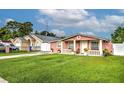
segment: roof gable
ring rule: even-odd
[[[63,40],[72,39],[72,38],[76,40],[81,40],[79,39],[86,40],[103,40],[110,41],[107,39],[95,36],[82,34],[77,34],[75,35],[69,36],[63,39],[60,40]]]
[[[80,35],[76,35],[71,37],[69,37],[62,40],[96,40],[98,39],[94,37],[84,36]]]
[[[72,35],[64,38],[62,39],[50,41],[53,42],[61,41],[68,40],[75,40],[73,39],[78,40],[100,40],[111,41],[108,39],[99,37],[91,35],[79,34],[75,34],[77,35]]]
[[[34,36],[35,36],[44,42],[49,42],[54,40],[58,40],[59,38],[47,36],[42,35],[38,35],[34,34]]]
[[[13,42],[17,42],[17,41],[21,42],[25,42],[26,40],[22,37],[18,37],[16,38],[15,38]]]

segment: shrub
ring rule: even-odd
[[[88,48],[84,48],[84,51],[87,52],[88,52]]]
[[[29,51],[25,50],[13,50],[12,53],[27,53]]]
[[[61,51],[62,50],[58,49],[58,53],[61,53]]]
[[[80,49],[78,48],[76,52],[78,55],[80,53]]]
[[[103,56],[111,56],[112,54],[107,50],[109,49],[104,49],[103,52]]]

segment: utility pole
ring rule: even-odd
[[[48,17],[47,19],[46,15],[42,15],[44,22],[43,24],[45,25],[45,31],[46,31],[45,35],[47,36],[48,35],[47,31],[49,30],[49,26]]]

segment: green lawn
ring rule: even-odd
[[[51,83],[50,82],[56,83],[54,82],[63,82],[61,83],[70,82],[75,82],[73,83],[80,82],[78,83],[85,82],[114,82],[124,82],[124,57],[117,56],[101,57],[95,57],[83,56],[65,55],[60,55],[54,54],[56,55],[45,55],[30,57],[19,58],[13,59],[0,60],[0,76],[9,81],[10,82],[47,82]]]
[[[9,56],[13,55],[26,54],[31,53],[33,52],[23,51],[13,51],[15,52],[7,53],[1,53],[0,51],[0,57],[3,56]]]

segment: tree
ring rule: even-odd
[[[6,23],[8,24],[5,25],[6,28],[12,32],[12,36],[13,38],[18,37],[22,37],[22,36],[30,34],[33,30],[32,26],[34,25],[30,22],[25,22],[23,23],[14,21],[10,21]]]
[[[38,35],[41,34],[36,30],[34,33]]]
[[[41,34],[40,35],[48,36],[49,34],[49,32],[47,31],[43,31],[39,33]]]
[[[19,26],[18,32],[19,30],[19,36],[29,35],[33,30],[32,26],[34,25],[30,22],[25,22],[23,23],[18,23],[18,28]]]
[[[54,33],[50,32],[49,31],[49,36],[56,37],[56,35]]]
[[[32,26],[33,28],[33,24],[30,22],[23,22],[23,23],[15,21],[10,21],[6,23],[6,25],[1,28],[0,29],[0,39],[2,40],[6,40],[17,37],[23,37],[25,35],[29,35],[33,30]]]
[[[48,31],[43,31],[39,33],[41,34],[40,35],[48,36],[55,37],[57,36],[53,33]]]
[[[115,31],[112,35],[111,33],[112,41],[114,43],[123,43],[124,41],[124,27],[120,27],[120,25]]]
[[[14,38],[18,36],[19,36],[18,31],[19,27],[18,26],[18,22],[14,21],[10,21],[6,23],[5,27],[11,32],[11,36]]]
[[[0,27],[0,40],[7,40],[11,38],[11,33],[6,27],[2,27],[1,29]]]

